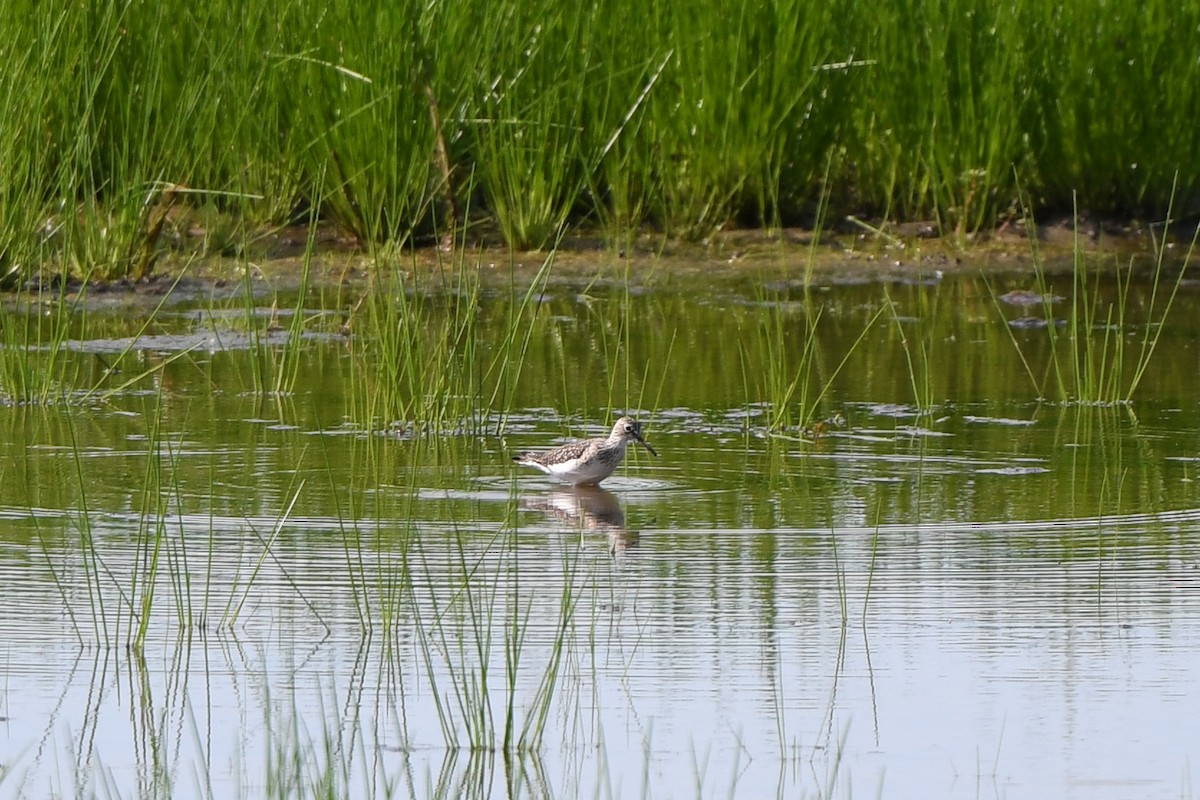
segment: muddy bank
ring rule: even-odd
[[[313,234],[304,226],[293,226],[260,237],[243,252],[228,256],[200,256],[181,239],[157,261],[155,272],[144,280],[90,281],[71,278],[64,289],[59,274],[29,280],[17,295],[84,300],[89,307],[135,306],[150,308],[246,296],[266,298],[278,292],[290,293],[304,286],[324,292],[344,293],[339,305],[369,289],[381,266],[398,270],[410,284],[432,291],[454,285],[464,270],[478,276],[485,288],[529,285],[550,259],[549,285],[616,281],[636,287],[702,282],[717,288],[758,282],[829,285],[882,281],[931,281],[956,272],[1021,275],[1039,270],[1050,275],[1071,271],[1078,251],[1094,264],[1152,270],[1163,247],[1163,261],[1173,275],[1195,256],[1190,252],[1195,223],[1179,224],[1165,246],[1155,226],[1129,222],[1063,219],[1031,229],[1017,222],[986,233],[941,235],[933,222],[888,225],[849,218],[821,232],[800,228],[720,231],[700,242],[682,242],[648,231],[615,242],[589,230],[567,236],[555,252],[512,252],[484,228],[469,231],[453,249],[429,241],[406,247],[365,247],[324,224]],[[305,255],[311,239],[313,252],[306,274]],[[205,231],[191,228],[188,236],[200,239]]]

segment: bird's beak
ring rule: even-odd
[[[653,455],[658,458],[658,455],[654,448],[639,434],[635,434],[637,441],[644,447]]]

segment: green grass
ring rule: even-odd
[[[0,316],[0,400],[10,404],[30,404],[43,405],[60,401],[85,381],[83,368],[67,349],[73,325],[81,321],[75,315],[76,310],[59,289],[47,287],[20,298]]]
[[[912,317],[903,318],[899,307],[885,285],[883,306],[890,326],[902,349],[912,391],[913,404],[921,413],[930,414],[938,401],[934,394],[932,374],[936,367],[935,344],[938,331],[930,322],[938,317],[936,308],[937,296],[934,292],[921,292],[915,297],[918,307]]]
[[[1041,379],[1018,339],[1009,327],[1008,333],[1028,376],[1041,396],[1061,403],[1098,406],[1129,405],[1142,381],[1170,319],[1175,300],[1200,238],[1200,228],[1195,228],[1181,255],[1168,257],[1171,247],[1168,236],[1174,221],[1169,207],[1156,242],[1154,259],[1148,270],[1133,257],[1126,261],[1088,253],[1077,226],[1068,283],[1050,276],[1040,256],[1036,237],[1031,231],[1030,244],[1034,261],[1034,273],[1050,357]],[[1149,296],[1136,302],[1131,298],[1131,286],[1139,280],[1149,285]],[[1059,320],[1055,297],[1066,297],[1064,318]],[[999,302],[993,293],[993,303],[999,311]]]
[[[1200,182],[1200,65],[1185,32],[1200,25],[1200,10],[1158,0],[1136,9],[1064,8],[1039,0],[995,6],[972,0],[908,0],[879,10],[840,0],[819,7],[793,0],[731,6],[715,2],[604,0],[583,11],[557,0],[533,3],[307,3],[291,0],[244,9],[227,0],[209,4],[98,0],[83,13],[29,0],[16,0],[0,8],[0,281],[12,287],[42,269],[111,279],[144,277],[177,250],[241,249],[269,228],[316,213],[367,245],[421,241],[484,221],[515,249],[547,247],[567,227],[596,224],[614,242],[649,224],[671,236],[700,239],[725,226],[811,224],[816,213],[935,220],[946,233],[965,234],[1019,213],[1018,181],[1043,214],[1084,210],[1154,219],[1195,201]],[[229,216],[215,240],[190,234],[190,220]]]
[[[143,465],[129,496],[130,510],[102,513],[127,520],[124,524],[96,524],[91,498],[96,476],[90,473],[92,452],[81,445],[76,428],[79,420],[70,406],[65,406],[64,427],[71,449],[71,518],[79,555],[73,564],[62,564],[62,543],[38,525],[36,512],[31,509],[42,556],[80,646],[110,650],[118,647],[137,656],[144,655],[148,641],[166,632],[186,641],[194,634],[236,630],[248,602],[252,607],[259,596],[259,576],[266,567],[278,569],[298,600],[310,611],[315,622],[329,630],[319,609],[311,602],[275,554],[275,547],[305,489],[304,481],[297,478],[267,532],[246,524],[246,540],[258,544],[242,544],[241,564],[221,581],[214,579],[214,562],[218,560],[216,533],[210,528],[206,537],[189,534],[184,517],[187,497],[182,435],[164,430],[166,401],[161,393],[148,399],[141,412],[145,422]],[[124,537],[114,550],[111,537]],[[35,409],[39,413],[54,414],[58,410]],[[209,496],[215,492],[210,475]]]
[[[389,668],[405,674],[414,664],[390,661],[411,648],[417,667],[416,680],[429,691],[447,752],[476,755],[503,753],[506,759],[537,758],[552,710],[562,701],[558,687],[574,641],[575,608],[584,582],[578,549],[569,546],[562,557],[562,583],[556,602],[548,601],[525,572],[516,494],[511,494],[502,526],[488,529],[450,519],[443,535],[422,530],[416,505],[422,489],[415,471],[410,470],[398,494],[404,525],[396,534],[375,541],[380,547],[370,555],[373,577],[368,580],[363,570],[362,540],[348,545],[348,573],[360,608],[374,607],[362,617],[365,631],[380,633]],[[419,446],[437,447],[436,442],[420,442]]]
[[[508,303],[484,304],[477,264],[467,263],[465,251],[459,249],[450,263],[442,264],[432,275],[424,266],[392,258],[378,274],[351,318],[353,362],[359,377],[351,382],[353,414],[360,423],[372,428],[391,427],[402,433],[438,431],[478,434],[490,427],[500,429],[513,401],[535,325],[539,297],[555,261],[551,253],[529,283],[518,287],[515,277],[510,284]]]
[[[94,324],[95,317],[89,313],[88,289],[84,285],[76,292],[64,282],[18,295],[0,317],[0,402],[19,405],[50,405],[105,400],[118,393],[147,382],[174,362],[189,356],[188,348],[147,364],[135,346],[137,338],[158,326],[159,313],[168,300],[169,292],[164,292],[156,307],[136,316],[136,328],[120,328],[119,336],[127,339],[125,349],[113,354],[78,349],[73,342],[90,339],[105,339],[112,328]]]
[[[747,409],[762,403],[766,412],[765,422],[767,430],[775,434],[807,428],[816,421],[821,410],[834,411],[829,407],[834,385],[842,371],[853,363],[855,352],[892,304],[886,303],[867,320],[839,358],[823,344],[822,308],[806,290],[799,301],[786,302],[786,296],[761,297],[760,301],[769,309],[760,316],[757,346],[742,343],[740,347],[741,370]]]

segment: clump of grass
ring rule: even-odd
[[[418,559],[425,581],[410,584],[413,593],[411,605],[421,654],[447,748],[481,752],[501,751],[512,756],[538,752],[553,704],[574,615],[578,571],[573,561],[565,562],[558,614],[549,643],[539,642],[536,647],[548,646],[548,656],[529,667],[528,649],[533,619],[534,598],[521,589],[518,531],[511,528],[492,536],[475,540],[456,530],[449,574],[435,579],[436,566],[426,558],[425,545],[416,539],[410,557]],[[503,652],[503,665],[493,663],[497,652]],[[497,650],[495,637],[504,639]],[[532,693],[526,686],[533,680]]]
[[[1028,375],[1040,393],[1062,403],[1105,406],[1131,403],[1159,342],[1200,236],[1200,226],[1195,230],[1173,276],[1168,275],[1171,220],[1169,211],[1155,248],[1154,262],[1148,276],[1151,289],[1149,301],[1142,310],[1145,319],[1136,321],[1130,318],[1130,288],[1135,278],[1136,259],[1131,258],[1125,266],[1114,262],[1112,278],[1116,293],[1110,300],[1103,289],[1103,261],[1093,260],[1085,251],[1077,222],[1071,266],[1070,305],[1064,327],[1060,328],[1054,314],[1054,287],[1039,256],[1034,229],[1030,224],[1030,238],[1050,354],[1048,378],[1039,382],[1011,327],[1008,333],[1021,358]],[[1135,324],[1144,328],[1136,354],[1132,351],[1130,331]]]
[[[305,144],[302,156],[308,185],[304,187],[313,204],[364,243],[392,242],[401,244],[428,225],[433,192],[433,157],[437,135],[419,79],[415,50],[408,45],[415,32],[410,19],[402,13],[363,13],[320,25],[321,45],[317,56],[291,59],[289,66],[314,97],[303,105],[308,117],[301,126],[313,138]],[[312,191],[328,181],[329,190]]]
[[[648,100],[673,58],[673,52],[669,51],[656,60],[652,59],[641,63],[631,60],[635,66],[622,72],[596,67],[598,90],[586,93],[583,101],[594,105],[586,111],[586,118],[592,121],[581,130],[583,154],[587,160],[583,173],[589,196],[589,206],[596,214],[611,242],[628,244],[646,219],[655,182],[653,164],[641,157],[642,152],[638,140],[646,135],[642,130],[648,119]],[[603,48],[611,51],[627,46],[628,38],[617,34]],[[628,108],[614,105],[612,98],[626,98],[629,102]]]
[[[769,312],[763,315],[759,333],[760,345],[754,352],[761,354],[766,363],[757,363],[751,350],[742,346],[743,383],[747,393],[747,405],[766,404],[766,428],[772,432],[807,427],[814,421],[836,378],[848,364],[853,354],[888,308],[885,304],[873,315],[837,363],[831,366],[820,340],[821,307],[815,304],[811,295],[806,290],[802,304],[788,304],[778,297],[769,301]],[[802,316],[802,324],[796,325],[796,316]]]
[[[410,276],[394,261],[384,269],[360,304],[351,345],[358,347],[355,365],[364,379],[353,383],[358,391],[351,403],[360,420],[371,426],[398,424],[405,430],[481,432],[493,418],[500,427],[513,398],[534,329],[531,322],[555,258],[551,252],[532,281],[521,288],[514,281],[503,318],[486,320],[492,330],[485,339],[495,343],[487,346],[481,327],[485,304],[477,272],[466,264],[465,255],[458,253],[453,272],[443,277],[448,286],[434,288],[414,267]]]
[[[354,397],[354,406],[360,420],[374,427],[395,422],[425,430],[448,428],[470,417],[480,397],[477,371],[480,367],[477,336],[479,283],[465,272],[459,272],[462,282],[451,292],[428,293],[418,280],[410,279],[397,264],[382,272],[362,304],[352,344],[360,346],[355,363],[363,378],[353,385],[363,390]]]
[[[514,7],[491,5],[490,26],[498,37],[485,43],[484,56],[498,67],[496,74],[487,74],[488,86],[482,87],[479,113],[472,125],[478,182],[508,244],[518,250],[540,249],[561,230],[583,189],[580,136],[586,122],[581,116],[590,58],[599,56],[575,45],[588,39],[595,15],[546,1],[535,15],[535,5],[523,6],[524,13],[514,13]],[[516,43],[526,56],[514,62],[503,51]]]
[[[771,3],[734,8],[714,0],[603,0],[580,12],[552,0],[526,4],[324,4],[287,0],[246,9],[218,2],[99,0],[80,13],[29,0],[15,0],[0,7],[0,165],[0,279],[11,287],[44,270],[86,272],[105,279],[138,278],[174,248],[190,247],[184,221],[197,204],[236,216],[235,237],[302,218],[310,206],[367,245],[408,242],[487,217],[514,248],[545,247],[566,227],[598,219],[612,241],[649,221],[671,236],[700,239],[732,223],[772,226],[811,222],[814,207],[825,201],[836,219],[851,213],[936,221],[944,232],[964,235],[1017,213],[1018,174],[1045,213],[1068,212],[1074,203],[1096,212],[1161,218],[1174,196],[1193,198],[1200,187],[1200,129],[1161,121],[1193,119],[1200,108],[1200,64],[1181,31],[1200,26],[1200,10],[1155,0],[1133,12],[1022,3],[984,8],[969,0],[906,0],[879,10],[841,0],[822,5]],[[458,201],[477,189],[476,220],[468,219]],[[198,194],[161,192],[170,185]]]
[[[22,40],[9,40],[0,45],[0,54],[5,66],[0,72],[0,168],[0,290],[12,290],[29,278],[45,258],[44,244],[48,234],[54,232],[52,194],[53,172],[60,147],[42,126],[55,117],[51,110],[60,99],[57,92],[64,87],[47,77],[62,74],[52,67],[63,25],[47,26],[40,36]]]
[[[666,41],[671,56],[664,76],[649,99],[648,121],[638,132],[645,137],[640,158],[651,159],[657,187],[652,202],[655,217],[671,234],[699,239],[739,218],[770,225],[808,203],[835,135],[837,115],[830,113],[838,98],[841,77],[818,69],[833,48],[830,40],[837,3],[803,8],[796,4],[743,6],[717,24],[709,15],[716,7],[670,3],[664,4],[649,26],[650,41]]]
[[[846,27],[856,33],[850,52],[870,62],[861,67],[851,106],[846,165],[853,190],[887,216],[903,219],[936,219],[942,232],[960,235],[974,231],[1006,211],[1012,197],[1014,165],[1024,172],[1032,159],[1027,126],[1033,121],[1028,94],[1020,90],[1028,81],[1030,53],[1023,8],[1019,3],[982,8],[968,3],[936,4],[913,0],[878,9],[855,8]]]
[[[137,362],[135,344],[138,338],[154,325],[170,293],[165,293],[156,306],[139,320],[139,326],[122,351],[110,357],[79,352],[73,338],[88,339],[96,318],[88,313],[88,287],[86,283],[73,287],[64,282],[55,281],[48,285],[39,285],[35,292],[19,295],[0,318],[0,400],[14,404],[48,405],[63,403],[84,403],[91,399],[108,397],[141,383],[190,353],[185,349],[125,373],[130,362]],[[99,370],[90,368],[99,363]]]
[[[39,287],[35,294],[26,296],[17,301],[14,308],[6,309],[0,319],[0,393],[7,402],[15,404],[48,404],[65,398],[80,382],[82,373],[78,359],[73,358],[66,347],[75,321],[73,305],[65,298],[65,287]]]
[[[1138,9],[1022,3],[1024,54],[1035,54],[1031,72],[1016,85],[1029,92],[1029,102],[1022,108],[1022,131],[1037,154],[1036,170],[1025,175],[1036,182],[1028,192],[1065,212],[1077,206],[1096,214],[1165,219],[1180,208],[1179,200],[1195,198],[1200,187],[1200,174],[1194,166],[1200,139],[1196,126],[1172,122],[1194,118],[1200,108],[1200,95],[1193,90],[1200,71],[1194,48],[1184,47],[1180,31],[1195,31],[1200,24],[1200,7],[1152,4]]]
[[[195,631],[235,626],[265,564],[275,557],[273,547],[303,489],[303,480],[293,486],[291,498],[266,536],[254,530],[262,549],[244,576],[240,570],[231,578],[224,608],[212,607],[220,590],[214,583],[215,538],[211,530],[202,562],[196,560],[194,549],[201,540],[187,535],[178,510],[184,506],[178,446],[163,428],[164,397],[160,394],[149,399],[142,415],[146,421],[144,468],[133,502],[136,522],[131,524],[129,547],[116,555],[98,539],[91,501],[91,477],[86,473],[87,458],[79,443],[71,410],[66,413],[66,427],[73,453],[78,554],[70,559],[75,566],[63,566],[39,529],[39,537],[50,573],[63,599],[64,609],[81,644],[108,649],[120,646],[135,654],[143,653],[154,629],[171,624],[180,635],[189,636]],[[321,615],[277,561],[288,581],[319,624],[325,624]],[[83,587],[87,604],[81,602],[70,587],[77,582]],[[124,536],[124,530],[105,530],[107,536]],[[81,580],[69,573],[76,568],[82,572]]]
[[[359,749],[362,743],[360,736],[345,735],[336,698],[321,698],[321,706],[329,701],[331,707],[317,709],[318,713],[297,707],[294,696],[289,704],[277,702],[268,694],[264,709],[265,755],[262,774],[251,781],[253,786],[261,787],[261,796],[268,798],[325,798],[352,796],[358,775],[354,774],[356,757],[364,757]],[[349,723],[358,722],[356,716]]]

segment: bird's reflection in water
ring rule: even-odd
[[[639,534],[635,531],[629,531],[625,526],[625,516],[617,495],[597,486],[556,487],[543,495],[521,498],[521,507],[530,510],[540,511],[578,529],[582,533],[594,532],[606,534],[612,552],[619,553],[637,545]]]

